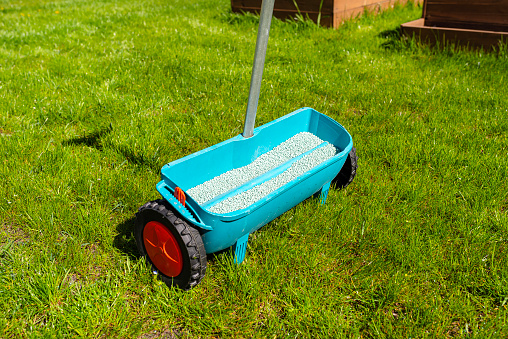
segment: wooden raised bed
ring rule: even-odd
[[[453,1],[447,0],[424,0],[423,16],[426,26],[431,26],[451,28],[508,32],[508,0],[475,0],[461,1],[457,0]]]
[[[299,8],[297,8],[293,0],[275,0],[274,11],[274,16],[281,19],[293,18],[300,13],[306,18],[307,16],[314,21],[317,22],[320,12],[321,16],[319,24],[323,26],[336,28],[344,21],[362,14],[365,10],[372,11],[379,11],[391,7],[396,3],[421,2],[421,0],[321,0],[295,0]],[[233,12],[248,12],[259,13],[261,8],[261,0],[231,0],[231,4]]]
[[[449,0],[425,0],[424,3],[422,18],[402,25],[402,31],[405,36],[417,36],[422,40],[434,44],[438,42],[443,43],[454,43],[458,45],[465,45],[473,47],[483,47],[487,48],[498,45],[500,41],[508,42],[508,0],[473,0],[463,1],[457,0],[453,1]]]

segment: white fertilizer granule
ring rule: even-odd
[[[298,156],[315,148],[325,141],[308,132],[301,132],[292,137],[256,159],[248,165],[228,171],[216,177],[188,190],[187,193],[195,199],[198,203],[202,204],[247,182],[277,167]],[[249,190],[225,200],[213,206],[209,210],[215,213],[227,213],[246,207],[299,176],[336,154],[335,146],[327,143],[324,147],[320,147],[292,164],[286,171],[271,179]]]
[[[336,154],[336,149],[332,144],[328,144],[317,149],[293,163],[286,171],[273,178],[237,195],[233,196],[214,205],[209,210],[210,212],[223,214],[246,208],[269,194],[315,167]]]

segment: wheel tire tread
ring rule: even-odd
[[[187,290],[197,285],[205,276],[207,264],[206,253],[199,231],[195,228],[189,225],[172,211],[167,202],[161,198],[147,203],[140,207],[136,215],[141,234],[146,223],[144,215],[152,212],[156,212],[164,219],[173,225],[186,248],[190,262],[189,267],[190,271],[188,281],[179,281],[175,278],[167,277],[161,274],[159,274],[164,282],[169,285],[175,285],[184,290]],[[138,243],[138,248],[143,256],[147,257],[141,239],[136,239]]]
[[[356,176],[357,172],[358,164],[358,156],[356,152],[356,148],[354,146],[349,153],[345,162],[342,168],[333,181],[336,188],[344,188],[351,184]]]

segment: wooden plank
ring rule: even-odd
[[[336,0],[334,6],[334,12],[340,12],[349,10],[353,9],[362,8],[370,6],[374,6],[379,5],[386,2],[391,2],[393,5],[395,2],[395,0]]]
[[[321,18],[320,25],[327,27],[332,27],[336,28],[344,21],[361,14],[366,10],[375,11],[387,8],[394,5],[396,2],[405,3],[409,1],[419,3],[423,0],[323,0],[322,5],[320,0],[296,0],[298,6],[298,10],[292,0],[275,0],[274,9],[274,16],[281,19],[295,18],[296,14],[301,14],[305,17],[307,17],[316,22],[321,12]],[[231,0],[231,4],[233,12],[250,12],[259,13],[261,8],[261,0]]]
[[[426,0],[424,8],[424,16],[426,26],[448,27],[479,30],[502,31],[508,31],[508,0],[470,0],[466,1],[452,0]]]
[[[299,11],[292,0],[276,0],[274,6],[274,10],[273,12],[274,16],[282,20],[294,18],[299,13],[315,22],[317,22],[320,11],[319,10],[319,4],[314,0],[297,0]],[[259,14],[261,7],[261,0],[232,0],[231,3],[233,12],[250,12]],[[333,24],[333,4],[334,0],[324,0],[321,10],[320,26],[331,27]]]
[[[337,2],[334,13],[334,27],[338,27],[345,21],[360,15],[367,11],[375,12],[379,12],[393,6],[397,1],[393,0],[370,1],[370,3],[365,0],[360,1],[365,4],[364,5],[353,7],[352,8],[351,4],[356,5],[360,2],[342,0]],[[343,6],[341,11],[338,6],[342,6]]]
[[[276,10],[282,12],[289,12],[298,13],[298,10],[299,9],[302,13],[319,13],[319,8],[321,1],[311,0],[298,0],[296,1],[298,8],[295,6],[295,2],[292,0],[275,0],[274,7],[274,11]],[[233,11],[237,11],[243,8],[243,9],[254,10],[259,13],[261,6],[261,0],[231,0]],[[321,12],[325,14],[332,14],[333,10],[334,0],[324,0],[321,8]]]
[[[480,48],[491,49],[499,44],[500,40],[504,42],[508,41],[508,32],[464,29],[443,27],[432,27],[426,26],[424,17],[401,25],[403,35],[410,37],[419,37],[421,41],[434,45],[438,43],[440,44],[451,43],[462,46],[468,46],[474,48]]]

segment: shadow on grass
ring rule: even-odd
[[[379,37],[387,39],[386,41],[381,44],[381,47],[388,50],[398,50],[402,48],[403,46],[402,32],[401,27],[397,27],[397,28],[380,32],[378,36]]]
[[[132,150],[122,145],[104,145],[103,138],[112,132],[114,127],[110,123],[109,125],[89,134],[79,137],[72,138],[62,142],[62,145],[67,146],[87,146],[95,149],[99,151],[103,151],[105,147],[111,148],[132,164],[140,167],[149,168],[156,171],[162,166],[158,161],[159,159],[157,153],[153,156],[146,156],[142,154],[138,155]]]
[[[61,143],[65,146],[71,145],[78,146],[83,145],[88,146],[94,148],[98,150],[103,150],[102,138],[111,132],[113,129],[110,123],[108,126],[100,129],[87,135],[80,137],[72,138]]]
[[[125,254],[132,258],[139,259],[140,255],[136,245],[134,234],[135,224],[135,217],[132,217],[121,223],[117,225],[116,229],[118,233],[113,242],[113,246],[115,247]]]
[[[235,249],[234,245],[225,249],[215,252],[211,253],[207,253],[207,262],[215,262],[215,261],[220,259],[220,257],[225,256],[229,256],[230,260],[234,261],[235,253]]]
[[[119,154],[129,162],[134,165],[144,168],[148,168],[156,172],[164,165],[159,162],[159,157],[156,153],[154,156],[146,156],[142,154],[135,154],[135,152],[127,147],[119,145],[115,147],[116,152]]]

